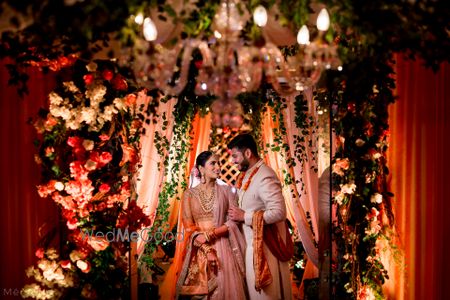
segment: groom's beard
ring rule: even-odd
[[[247,171],[249,167],[250,164],[248,160],[246,159],[244,159],[240,164],[241,168],[240,171],[243,172]]]

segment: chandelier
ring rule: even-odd
[[[318,15],[317,21],[318,37],[310,43],[308,27],[304,24],[300,29],[297,36],[298,48],[295,55],[285,57],[277,46],[268,39],[260,39],[256,41],[243,39],[242,31],[251,16],[239,0],[222,0],[212,23],[213,36],[182,40],[170,49],[152,41],[157,40],[158,31],[152,19],[141,15],[136,17],[135,21],[142,25],[144,38],[147,42],[140,61],[136,64],[136,75],[141,84],[160,89],[167,95],[177,95],[182,92],[188,81],[188,76],[194,52],[201,54],[201,60],[195,62],[195,66],[198,70],[195,80],[195,95],[215,95],[218,99],[210,106],[213,125],[220,127],[241,127],[243,119],[243,111],[241,105],[235,98],[239,93],[256,91],[261,85],[263,79],[272,85],[273,89],[282,96],[292,95],[314,86],[318,81],[324,69],[342,69],[336,47],[325,42],[323,36],[330,24],[329,17],[326,9],[322,9]],[[253,11],[253,22],[262,29],[267,23],[268,17],[266,9],[260,5]]]

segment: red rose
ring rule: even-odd
[[[99,191],[103,193],[107,193],[110,189],[110,186],[108,184],[104,183],[101,186],[100,184]]]
[[[66,223],[66,224],[68,228],[68,229],[73,230],[77,228],[78,226],[78,222],[76,218],[73,218],[69,220]]]
[[[355,103],[352,102],[348,104],[348,110],[352,113],[354,113],[356,111],[356,107]]]
[[[106,80],[110,81],[113,77],[114,75],[112,71],[107,69],[103,71],[102,74],[103,78]]]
[[[103,134],[99,136],[100,140],[102,141],[106,141],[110,139],[110,138],[107,134]]]
[[[126,96],[125,103],[128,106],[132,106],[136,104],[136,99],[137,99],[136,95],[132,94],[130,94]]]
[[[94,80],[94,76],[91,74],[87,74],[83,76],[83,78],[85,82],[86,85],[88,85],[92,84]]]
[[[127,83],[123,77],[119,74],[117,74],[111,82],[113,86],[116,90],[126,90],[128,87]]]
[[[101,203],[97,205],[97,210],[100,211],[104,211],[102,210],[106,209],[106,204],[103,202],[101,202]]]
[[[70,62],[68,58],[66,57],[62,56],[58,58],[58,62],[61,67],[65,67],[71,64],[70,63]]]
[[[60,262],[61,267],[64,269],[69,269],[71,268],[71,264],[70,260],[64,260]]]
[[[82,138],[75,136],[73,137],[69,137],[67,141],[67,144],[72,147],[81,147],[83,140]]]
[[[38,248],[35,253],[36,257],[37,257],[41,259],[44,257],[44,249],[42,248]]]
[[[112,155],[108,152],[104,152],[100,155],[100,159],[99,157],[101,163],[105,165],[111,161],[112,159]]]

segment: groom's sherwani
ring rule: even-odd
[[[239,206],[245,211],[243,229],[247,245],[245,254],[246,262],[246,275],[250,298],[255,300],[274,299],[292,299],[292,290],[290,278],[289,262],[282,262],[277,259],[264,244],[264,253],[266,257],[273,280],[271,284],[259,292],[255,291],[255,275],[253,265],[253,233],[252,224],[253,212],[261,210],[265,211],[263,216],[265,223],[269,224],[276,223],[280,234],[283,239],[286,237],[286,228],[285,224],[286,214],[286,207],[284,198],[282,194],[281,185],[280,181],[274,171],[261,160],[247,171],[243,179],[241,189],[238,191],[239,197]],[[242,187],[246,186],[255,168],[259,168],[251,180],[245,192]]]

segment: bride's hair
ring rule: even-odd
[[[209,151],[203,151],[197,156],[195,166],[197,169],[199,171],[198,168],[199,166],[203,166],[204,167],[206,162],[213,154],[213,152]],[[199,174],[196,176],[200,177],[200,172],[197,173]]]

